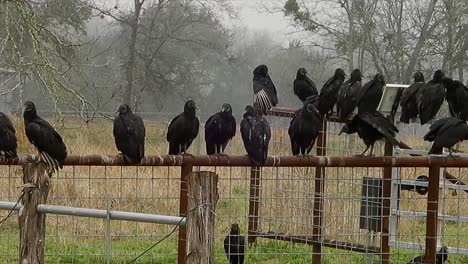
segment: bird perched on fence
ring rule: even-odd
[[[361,80],[362,82],[362,75],[359,69],[354,69],[351,74],[350,79],[343,83],[343,84],[340,88],[338,95],[337,102],[337,107],[338,115],[339,119],[343,122],[347,120],[357,106],[360,91],[362,87]]]
[[[421,89],[425,83],[424,76],[419,70],[413,74],[414,81],[415,82],[405,89],[404,88],[401,98],[400,104],[402,109],[400,118],[400,122],[408,124],[410,120],[418,117],[418,102],[420,102],[421,98],[419,98],[421,95]]]
[[[353,134],[357,132],[360,138],[365,142],[366,148],[363,153],[358,156],[364,156],[364,155],[370,147],[370,152],[369,156],[372,156],[374,146],[375,142],[382,139],[386,139],[393,145],[399,145],[399,141],[395,139],[396,134],[398,130],[388,119],[383,116],[380,112],[377,111],[372,113],[366,112],[361,112],[354,116],[352,120],[346,122],[339,134],[345,133],[349,134]]]
[[[335,70],[334,75],[330,78],[327,81],[323,86],[320,92],[318,105],[318,109],[322,117],[329,114],[332,110],[337,101],[338,93],[344,81],[346,75],[344,71],[340,68]]]
[[[436,253],[436,264],[442,264],[446,262],[448,258],[448,249],[446,246],[442,246],[438,253]],[[421,264],[426,263],[424,259],[424,255],[423,255],[415,258],[409,262],[407,263],[410,264]]]
[[[206,121],[205,126],[205,132],[206,150],[208,155],[219,154],[223,154],[227,146],[231,139],[235,136],[236,130],[236,121],[232,114],[232,109],[230,104],[224,103],[222,107],[221,111],[213,115]]]
[[[259,65],[254,69],[253,74],[253,84],[254,98],[254,102],[258,105],[260,114],[263,115],[267,114],[267,111],[278,104],[278,100],[277,93],[275,86],[272,81],[268,73],[268,67],[265,65]]]
[[[8,159],[17,157],[17,141],[15,129],[12,123],[8,117],[2,112],[0,112],[0,159]]]
[[[245,237],[240,235],[240,229],[238,224],[234,222],[231,226],[229,235],[226,236],[224,240],[224,249],[228,260],[230,264],[244,264],[245,242]]]
[[[139,163],[144,156],[145,144],[145,126],[143,121],[141,117],[133,113],[129,106],[127,104],[123,104],[118,108],[117,115],[113,123],[113,133],[117,149],[122,153],[126,160],[130,163]]]
[[[172,120],[169,125],[166,139],[169,143],[169,155],[186,154],[187,149],[190,147],[194,139],[197,137],[199,129],[199,120],[196,115],[196,111],[197,107],[195,102],[192,100],[188,100],[184,106],[184,111],[173,119]]]
[[[448,148],[451,156],[452,156],[452,148],[459,142],[468,139],[468,126],[465,121],[455,117],[446,117],[438,120],[431,125],[428,133],[424,136],[424,140],[431,142],[434,142],[428,154],[442,154],[443,148]]]
[[[300,68],[297,72],[296,78],[293,83],[293,87],[294,93],[299,99],[303,104],[308,100],[312,100],[314,101],[318,100],[318,92],[315,83],[307,76],[308,74],[307,70],[304,68]]]
[[[435,117],[439,110],[444,100],[445,96],[445,90],[444,86],[442,82],[444,78],[444,74],[442,70],[438,70],[433,74],[433,79],[424,85],[421,89],[421,95],[419,107],[419,112],[420,120],[421,124],[425,124]]]
[[[26,135],[31,144],[35,146],[39,153],[39,159],[47,165],[47,171],[50,176],[60,168],[62,168],[67,155],[67,150],[62,138],[54,128],[46,121],[37,115],[36,107],[33,102],[27,101],[24,105],[25,109],[23,115]]]
[[[443,83],[446,90],[446,99],[448,103],[450,113],[452,117],[457,117],[466,121],[468,118],[468,104],[467,106],[468,98],[468,89],[462,82],[455,80],[450,79],[452,78],[444,78]]]
[[[383,93],[383,88],[386,84],[384,76],[379,73],[374,76],[373,80],[366,83],[361,89],[358,101],[358,112],[368,112],[372,113],[372,112],[376,111],[380,103]]]
[[[320,130],[322,120],[320,114],[312,102],[311,102],[301,108],[298,115],[297,115],[291,120],[290,125],[288,132],[290,138],[292,151],[293,155],[298,155],[300,154],[305,155],[310,153],[310,151],[314,145]]]
[[[249,106],[245,107],[246,112],[244,113],[243,118],[240,125],[240,130],[242,138],[244,145],[249,157],[255,164],[259,166],[264,164],[266,160],[268,155],[268,151],[269,143],[271,136],[271,130],[269,124],[265,118],[258,114],[258,110],[256,105],[253,106],[255,107]]]

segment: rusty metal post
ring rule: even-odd
[[[40,213],[37,210],[38,204],[46,204],[50,186],[50,177],[45,173],[46,167],[44,163],[30,163],[23,166],[23,182],[25,186],[23,190],[23,195],[21,201],[23,208],[20,209],[18,217],[20,232],[20,259],[19,263],[39,264],[44,263],[44,255],[46,224],[46,214]]]
[[[214,252],[215,238],[214,234],[215,226],[215,210],[218,198],[218,176],[216,173],[207,171],[192,172],[188,178],[188,201],[189,211],[187,214],[187,253],[186,258],[188,264],[196,264],[203,263],[210,264],[214,263]]]
[[[427,204],[426,235],[425,259],[424,263],[432,264],[436,264],[437,242],[438,211],[439,191],[439,184],[440,166],[430,166],[429,169],[428,196]]]
[[[314,198],[313,221],[313,230],[312,263],[322,263],[321,253],[322,249],[321,240],[322,242],[322,236],[323,212],[323,195],[324,185],[323,180],[325,176],[325,167],[316,167],[315,174],[315,187]],[[316,149],[317,156],[326,156],[327,130],[327,120],[323,119],[321,131],[319,132],[319,136],[317,140],[317,144]]]
[[[249,202],[248,230],[248,241],[249,245],[255,243],[257,235],[259,219],[260,192],[260,187],[261,167],[251,167],[250,189]]]
[[[179,216],[185,216],[187,212],[188,202],[188,196],[187,181],[188,175],[192,173],[193,165],[188,164],[181,167],[181,171],[179,203]],[[185,259],[187,249],[186,246],[187,239],[186,228],[182,226],[179,227],[178,242],[178,264],[186,264],[186,257]]]
[[[392,167],[384,167],[383,170],[382,196],[382,216],[381,239],[381,264],[390,264],[390,250],[389,239],[390,241],[389,233],[391,206],[391,197],[392,171]],[[384,156],[393,156],[393,146],[386,140],[384,147]]]

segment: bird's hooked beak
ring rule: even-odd
[[[116,112],[115,110],[114,117],[118,117],[119,115],[119,111],[117,110]]]
[[[221,111],[224,112],[228,112],[229,111],[229,107],[224,105],[223,104]]]

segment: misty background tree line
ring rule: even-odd
[[[292,93],[292,83],[299,67],[305,67],[319,87],[331,76],[335,68],[342,67],[348,73],[355,68],[360,68],[368,79],[379,71],[385,75],[388,83],[410,83],[413,71],[420,70],[428,77],[437,69],[442,68],[447,75],[465,82],[466,54],[468,47],[468,1],[448,0],[285,0],[259,1],[258,12],[281,12],[294,27],[290,35],[281,37],[236,26],[236,10],[228,0],[128,0],[129,6],[124,8],[110,1],[76,0],[26,0],[16,1],[0,0],[0,95],[12,102],[8,110],[20,110],[22,101],[35,100],[41,108],[60,112],[79,111],[85,120],[105,112],[114,111],[119,103],[128,103],[138,111],[155,111],[176,112],[181,111],[184,100],[195,99],[204,113],[217,112],[223,102],[231,103],[235,112],[240,113],[252,100],[252,71],[258,64],[267,64],[278,91],[281,106],[298,107],[299,103]],[[286,45],[278,39],[286,39],[290,44]]]

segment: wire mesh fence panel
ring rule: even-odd
[[[19,243],[18,239],[19,235],[18,230],[17,212],[13,212],[5,210],[0,210],[0,219],[2,222],[0,225],[0,263],[9,263],[14,262],[17,260],[19,248]],[[21,195],[21,190],[20,186],[22,185],[21,179],[22,175],[21,166],[0,166],[0,201],[8,201],[16,203]]]

